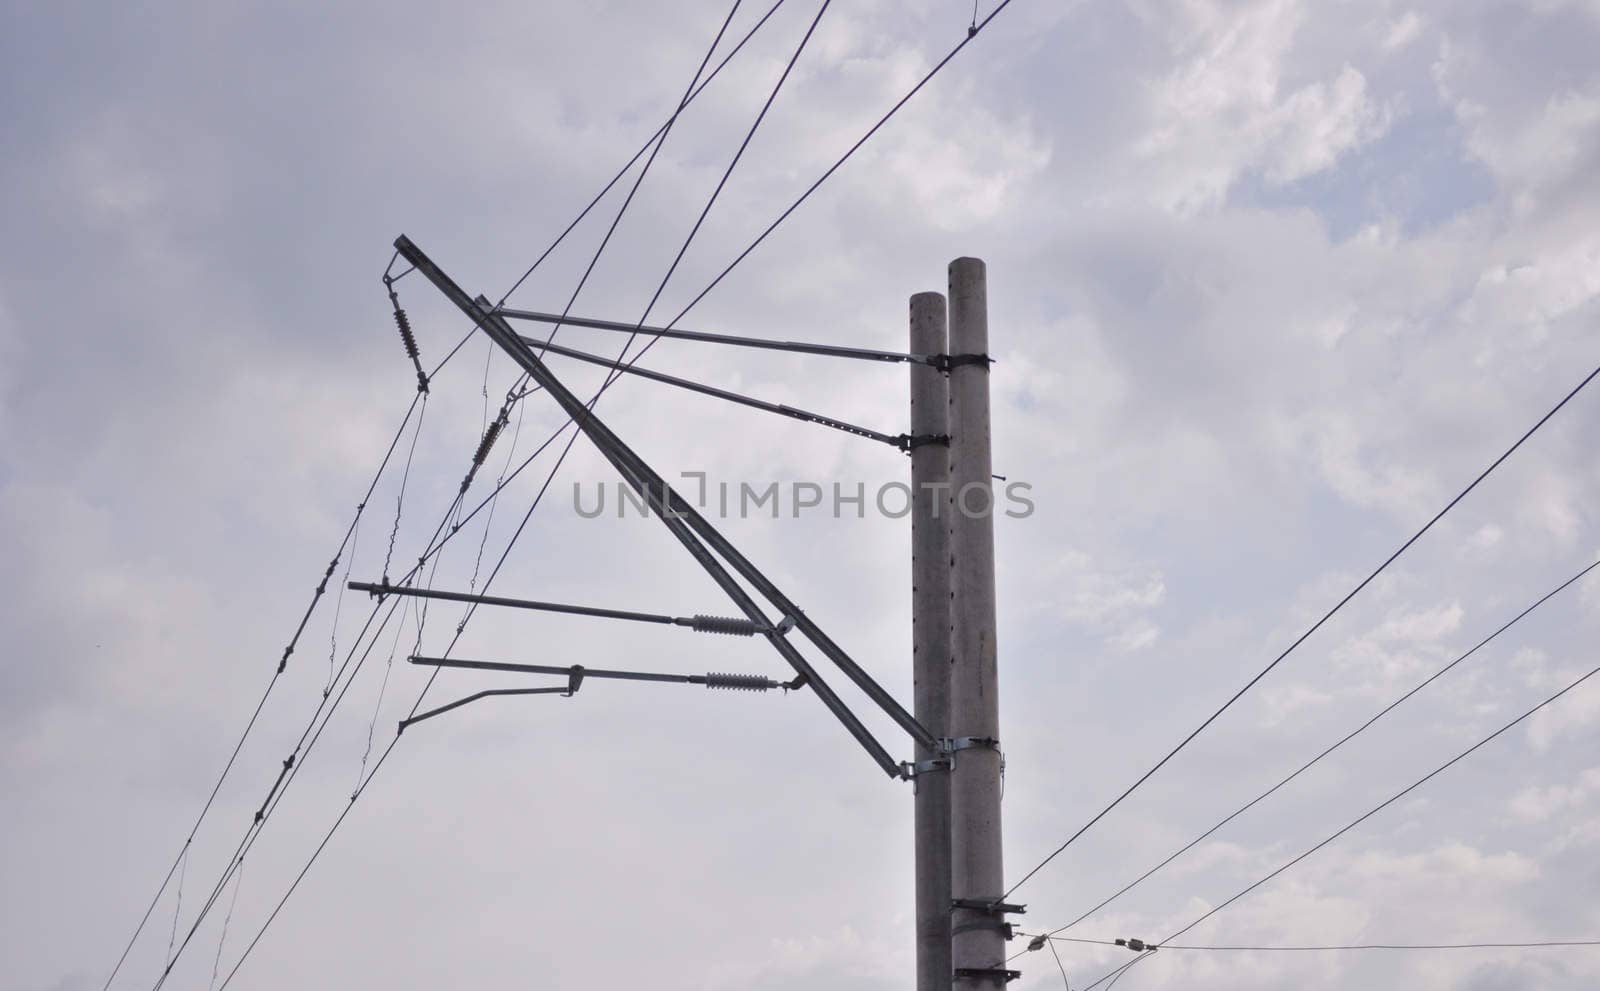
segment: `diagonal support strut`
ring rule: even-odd
[[[411,240],[402,234],[395,242],[396,250],[468,316],[540,386],[549,393],[622,476],[645,499],[667,527],[751,621],[769,630],[765,635],[784,659],[812,686],[823,703],[891,777],[905,777],[901,767],[846,706],[791,643],[772,624],[761,608],[723,566],[722,560],[784,614],[805,636],[915,741],[929,747],[937,746],[934,736],[677,493],[558,380],[507,323],[487,305],[476,302],[428,258]]]

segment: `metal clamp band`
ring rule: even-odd
[[[1013,923],[996,920],[980,920],[957,926],[952,929],[952,935],[958,934],[970,931],[989,930],[995,930],[1001,932],[1004,938],[1009,941],[1014,938],[1015,934]]]
[[[996,738],[988,737],[967,736],[954,738],[941,738],[939,742],[942,753],[953,754],[963,749],[981,748],[999,751],[999,742]]]
[[[1013,980],[1019,979],[1022,975],[1020,971],[1001,968],[954,968],[953,973],[954,980],[973,979],[993,979],[998,978],[1007,983]]]
[[[986,369],[993,363],[993,359],[986,354],[942,354],[932,356],[934,367],[943,372],[948,373],[954,368],[969,365],[981,366]]]
[[[996,914],[1025,914],[1026,905],[1006,903],[998,899],[970,898],[954,898],[952,902],[952,909],[965,909]]]
[[[919,447],[931,445],[949,446],[951,436],[947,434],[899,434],[893,438],[897,447],[902,451],[908,453]]]

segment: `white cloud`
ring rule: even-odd
[[[1520,791],[1511,799],[1508,808],[1512,815],[1523,822],[1542,823],[1559,814],[1587,807],[1600,793],[1600,768],[1590,768],[1577,776],[1571,783],[1529,787]]]
[[[1298,3],[1271,0],[1245,6],[1196,3],[1184,5],[1171,33],[1173,47],[1185,60],[1151,87],[1150,128],[1137,146],[1158,203],[1184,212],[1217,204],[1240,174],[1257,169],[1272,183],[1288,183],[1328,169],[1342,156],[1381,135],[1390,125],[1392,110],[1368,96],[1366,75],[1350,64],[1342,65],[1328,77],[1293,86],[1285,83],[1306,12]]]
[[[1423,20],[1416,10],[1410,10],[1391,23],[1381,46],[1388,51],[1395,51],[1405,48],[1417,39],[1423,27]]]
[[[1136,622],[1110,637],[1108,642],[1117,649],[1131,652],[1144,649],[1153,645],[1159,640],[1161,631],[1159,627],[1147,621],[1140,620]]]
[[[1531,717],[1527,724],[1526,733],[1530,745],[1537,751],[1547,751],[1569,737],[1587,732],[1600,723],[1600,686],[1595,679],[1589,679]],[[1573,678],[1562,678],[1563,683],[1568,682]]]
[[[1050,578],[1051,595],[1045,608],[1070,624],[1100,632],[1108,645],[1121,652],[1136,652],[1152,647],[1161,637],[1161,628],[1150,616],[1166,598],[1166,586],[1160,572],[1105,568],[1084,551],[1074,550],[1058,557]]]
[[[1555,65],[1596,48],[1575,8],[1386,3],[1016,4],[692,315],[704,329],[899,348],[907,293],[939,285],[950,256],[990,259],[997,470],[1035,482],[1036,517],[1001,527],[1008,758],[1007,862],[1020,871],[1094,795],[1110,795],[1344,592],[1592,361],[1600,274],[1593,70]],[[630,4],[550,11],[506,4],[439,12],[401,5],[382,24],[329,6],[314,31],[271,11],[154,18],[112,7],[91,23],[40,13],[23,31],[0,203],[14,234],[0,250],[0,376],[6,378],[0,533],[17,552],[0,612],[14,655],[1,696],[20,711],[0,765],[10,797],[4,957],[23,986],[49,987],[125,936],[161,851],[187,827],[411,391],[377,275],[395,229],[414,231],[472,289],[503,287],[665,113],[722,10]],[[738,699],[597,688],[559,705],[488,705],[413,734],[251,960],[249,980],[282,987],[313,966],[333,984],[436,985],[539,972],[553,985],[891,988],[908,972],[906,798],[803,693]],[[1251,696],[1276,724],[1226,718],[1022,893],[1040,924],[1064,922],[1092,880],[1114,890],[1171,848],[1145,849],[1282,768],[1322,725],[1372,713],[1371,695],[1440,665],[1460,638],[1548,588],[1550,563],[1595,543],[1593,425],[1584,396]],[[1596,708],[1579,695],[1497,745],[1509,768],[1541,767],[1509,813],[1443,779],[1392,828],[1352,835],[1220,915],[1204,933],[1261,940],[1522,934],[1593,914],[1553,850],[1574,825]],[[1383,731],[1201,850],[1141,904],[1200,910],[1275,866],[1369,797],[1376,769],[1572,677],[1593,639],[1595,582],[1584,611],[1553,605]],[[832,12],[667,295],[694,293],[965,28],[934,4]],[[791,4],[677,127],[577,310],[621,319],[637,313],[804,23]],[[729,536],[900,697],[909,698],[903,525],[828,528],[739,520]],[[901,479],[905,461],[887,448],[625,384],[602,407],[609,423],[664,469]],[[583,528],[544,507],[498,581],[505,593],[692,613],[721,601],[656,526]],[[462,648],[477,656],[784,673],[749,643],[485,613]],[[898,431],[905,378],[892,369],[662,344],[659,367]],[[1473,963],[1181,957],[1155,958],[1144,980],[1211,989],[1485,986]],[[376,679],[360,682],[245,884],[241,917],[258,916],[344,801],[376,699]],[[217,816],[245,824],[322,688],[329,616],[320,611]],[[407,504],[442,512],[479,431],[480,342],[436,386]],[[584,226],[520,292],[530,308],[558,308],[602,228]],[[400,287],[430,356],[465,327],[416,280]],[[380,564],[392,476],[376,495],[355,577]],[[1105,931],[1157,934],[1187,917],[1146,914],[1132,898]],[[71,666],[102,629],[116,634],[121,666]],[[532,483],[502,502],[489,559],[532,498]],[[592,921],[667,905],[672,919],[629,930]],[[398,664],[379,731],[420,685]],[[1597,986],[1579,964],[1537,982],[1554,991]],[[1388,213],[1397,188],[1427,202],[1420,225]],[[466,586],[471,552],[448,559],[440,587]],[[562,478],[604,469],[581,442]],[[105,808],[117,808],[118,844],[104,844]],[[866,715],[897,757],[906,740]],[[626,60],[628,73],[593,73],[599,58]]]

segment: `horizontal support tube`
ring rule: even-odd
[[[508,308],[502,306],[494,311],[507,318],[557,325],[564,325],[674,339],[726,344],[734,346],[887,362],[906,362],[936,365],[936,356],[910,354],[859,348],[726,335],[657,327],[613,321]]]
[[[935,738],[827,636],[686,502],[672,493],[663,479],[607,428],[595,414],[560,382],[500,315],[477,303],[403,234],[395,240],[395,248],[525,370],[537,385],[542,386],[628,482],[652,502],[660,520],[753,623],[770,624],[760,607],[717,559],[719,555],[787,618],[918,742],[932,747]],[[797,682],[807,685],[890,777],[903,777],[901,766],[819,675],[813,666],[775,627],[766,633],[767,639],[798,674]]]
[[[415,655],[408,658],[409,662],[416,665],[447,668],[555,675],[568,676],[573,671],[574,665],[560,666],[428,657]],[[666,674],[595,669],[580,666],[585,679],[592,678],[674,683],[692,683],[688,675]]]
[[[903,446],[900,438],[802,409],[769,402],[726,390],[559,345],[541,339],[524,337],[522,341],[531,347],[656,381],[760,410],[829,427],[896,447]]]
[[[532,610],[678,626],[701,632],[750,637],[768,632],[767,628],[744,619],[699,614],[689,617],[680,617],[487,595],[443,591],[378,583],[349,581],[346,588],[379,596],[390,594]]]
[[[397,586],[381,583],[351,581],[346,585],[350,590],[367,592],[373,595],[396,595],[526,609],[576,615],[669,625],[691,626],[692,620],[664,615],[522,599]]]
[[[560,666],[428,657],[413,654],[408,660],[414,665],[462,669],[569,676],[578,673],[581,680],[593,679],[605,679],[729,687],[721,682],[731,679],[746,683],[743,687],[759,690],[791,687],[771,679],[761,679],[740,675],[684,675],[588,668],[582,665]]]

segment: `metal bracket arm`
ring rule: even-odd
[[[485,690],[400,721],[396,733],[402,733],[410,725],[442,714],[483,698],[501,696],[551,694],[560,694],[564,697],[570,697],[576,691],[577,683],[569,683],[569,687],[555,687],[520,689],[505,689]],[[581,674],[576,680],[581,681]]]
[[[592,411],[558,380],[501,317],[476,303],[404,235],[395,241],[397,251],[466,314],[556,400],[627,481],[652,501],[671,512],[658,514],[668,528],[753,622],[770,625],[761,609],[722,565],[724,561],[782,613],[795,618],[796,628],[921,745],[933,747],[935,737],[879,685],[746,558],[682,498],[673,493],[657,473],[609,430]],[[888,775],[900,777],[900,767],[808,663],[782,636],[769,632],[768,639]]]

